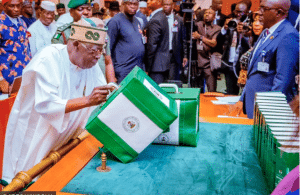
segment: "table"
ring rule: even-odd
[[[255,170],[255,175],[247,179],[245,183],[249,187],[253,187],[248,189],[248,194],[251,194],[251,189],[253,188],[252,194],[259,189],[261,194],[267,194],[262,175],[255,152],[249,150],[251,137],[250,139],[252,128],[249,124],[253,125],[253,120],[247,119],[234,118],[230,119],[218,118],[215,116],[222,114],[227,111],[228,107],[224,106],[210,104],[210,100],[215,99],[212,97],[205,97],[201,94],[200,99],[200,121],[204,124],[200,125],[206,129],[204,132],[207,135],[211,131],[223,131],[224,127],[229,128],[228,132],[226,134],[230,144],[231,142],[230,152],[235,152],[233,148],[237,148],[236,152],[241,151],[245,151],[246,153],[242,155],[243,159],[240,163],[248,163],[249,166],[243,167],[239,167],[239,170],[246,170],[242,176],[247,176],[247,169]],[[98,147],[102,145],[94,137],[90,136],[78,146],[71,151],[61,160],[40,178],[26,191],[55,191],[59,194],[73,194],[71,193],[61,192],[62,189],[85,167],[88,163],[93,161],[93,157],[98,154]],[[227,190],[223,187],[227,185],[226,182],[233,178],[233,182],[240,183],[236,180],[238,176],[236,172],[234,178],[230,171],[222,175],[222,171],[218,171],[217,176],[223,178],[223,182],[217,184],[219,192],[214,193],[223,193]],[[238,129],[241,125],[245,125],[247,131],[243,132]],[[108,162],[108,166],[113,165],[112,169],[116,168],[116,162]],[[220,143],[224,142],[224,136],[219,135]],[[230,170],[228,166],[223,165],[222,170]],[[233,140],[241,140],[237,146]],[[155,150],[158,146],[149,146],[149,148]],[[145,158],[146,151],[144,151],[141,158]],[[256,182],[251,183],[251,179],[257,179]],[[227,127],[229,126],[221,123],[231,124],[234,126]],[[214,128],[211,128],[211,123],[215,123]],[[257,187],[257,181],[262,185]],[[231,162],[230,167],[235,166]],[[173,147],[175,146],[167,146],[164,148]],[[208,143],[212,141],[204,140]],[[215,151],[211,151],[212,155]],[[203,135],[203,138],[208,137]],[[208,146],[206,150],[210,149]],[[244,133],[247,136],[243,136]],[[238,161],[238,158],[234,160]],[[122,167],[123,165],[117,165]]]

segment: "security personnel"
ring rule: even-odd
[[[82,15],[84,20],[81,21],[85,21],[93,26],[94,26],[93,21],[87,17],[90,17],[90,10],[92,13],[92,8],[90,2],[90,0],[71,0],[68,5],[70,9],[70,14],[75,22],[81,19]],[[109,48],[109,40],[107,36],[106,41],[106,42],[104,46],[103,54],[99,60],[98,63],[103,73],[104,72],[105,72],[105,76],[108,83],[111,82],[116,82],[115,74],[113,66]],[[71,32],[71,25],[73,22],[69,23],[67,23],[62,26],[58,28],[53,38],[52,39],[52,44],[56,44],[60,43],[62,44],[66,44]],[[65,14],[60,17],[63,17],[67,14]]]
[[[70,35],[71,24],[72,24],[74,20],[76,22],[80,20],[82,15],[88,23],[91,23],[88,18],[92,15],[92,7],[90,2],[92,2],[89,0],[71,0],[68,5],[70,9],[70,13],[67,13],[63,15],[59,18],[58,23],[62,23],[65,21],[61,21],[65,19],[66,23],[59,27],[58,28],[52,40],[52,44],[63,43],[61,44],[66,44],[68,39]]]

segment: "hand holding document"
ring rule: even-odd
[[[241,101],[236,101],[238,102],[233,105],[230,105],[228,108],[228,113],[225,114],[225,116],[232,117],[240,117],[238,116],[242,113],[243,109],[243,102]]]

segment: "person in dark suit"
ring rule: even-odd
[[[147,30],[148,38],[147,49],[148,65],[147,69],[151,78],[158,83],[166,82],[168,80],[180,80],[180,75],[179,73],[183,66],[187,65],[187,57],[186,34],[186,30],[181,17],[177,16],[172,12],[173,8],[173,0],[163,0],[162,2],[163,10],[153,14],[149,22]]]
[[[237,83],[238,74],[240,70],[239,61],[240,56],[249,50],[250,46],[248,40],[244,35],[245,31],[243,28],[243,22],[247,16],[248,11],[247,6],[244,2],[241,2],[236,5],[234,18],[228,18],[225,22],[224,26],[219,34],[217,38],[217,43],[223,46],[222,51],[223,56],[222,58],[224,66],[223,71],[225,75],[226,85],[226,90],[227,94],[238,95],[239,91],[239,87]],[[233,20],[237,22],[235,26],[231,25]],[[220,49],[220,46],[216,47]]]
[[[217,24],[218,26],[223,27],[226,19],[227,19],[227,16],[222,13],[221,12],[223,1],[221,0],[212,0],[212,5],[211,7],[215,12],[216,13],[215,18],[213,22],[213,24]]]
[[[147,26],[147,48],[146,52],[147,54],[147,58],[146,71],[149,72],[149,76],[157,83],[161,83],[168,79],[170,66],[169,60],[170,62],[169,39],[169,33],[168,20],[165,13],[163,12],[161,7],[159,7],[150,14],[149,19],[150,19]],[[155,2],[152,4],[156,6]],[[149,3],[148,6],[149,8]]]
[[[161,3],[163,3],[163,10],[166,15],[168,19],[169,31],[169,45],[170,57],[170,61],[169,80],[180,80],[180,71],[181,73],[183,67],[187,64],[188,59],[187,58],[187,54],[186,33],[186,29],[184,25],[183,18],[177,15],[173,12],[173,7],[174,5],[173,0],[165,0]]]
[[[293,88],[295,84],[295,77],[299,70],[299,35],[297,31],[286,18],[291,4],[290,0],[279,0],[275,1],[269,0],[262,0],[260,4],[260,11],[263,15],[264,19],[264,27],[265,29],[259,38],[251,54],[250,61],[248,65],[248,78],[240,100],[238,103],[233,106],[231,114],[232,115],[241,113],[242,108],[249,118],[253,118],[254,100],[256,92],[271,91],[282,91],[286,96],[289,103],[293,97]]]

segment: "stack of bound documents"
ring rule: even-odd
[[[296,131],[299,127],[299,120],[292,111],[288,103],[287,103],[285,95],[280,92],[261,92],[256,94],[254,112],[254,146],[261,164],[262,169],[269,187],[270,191],[273,191],[280,181],[293,169],[299,164],[299,134],[296,136]]]

